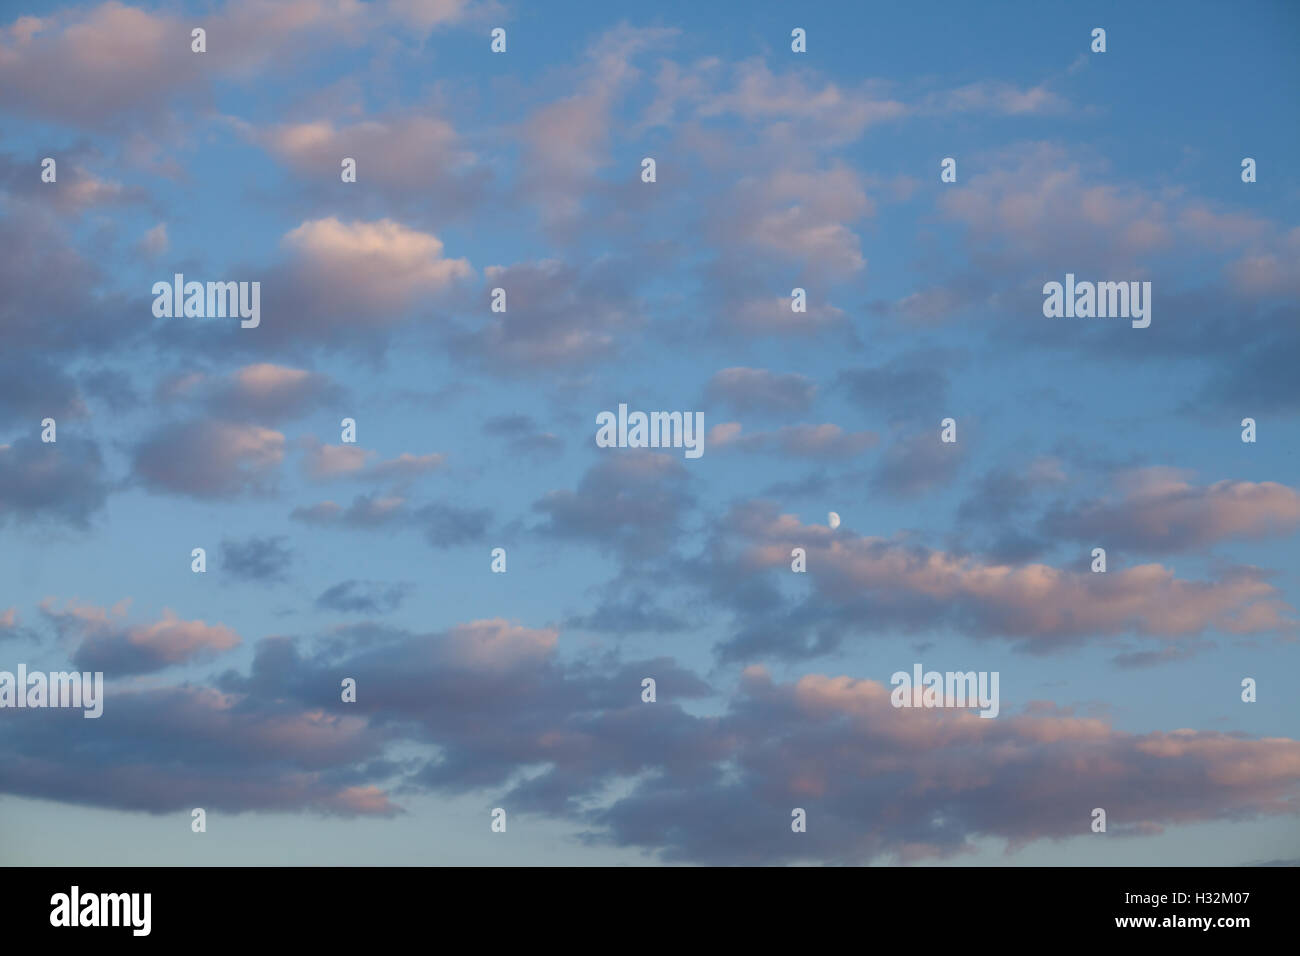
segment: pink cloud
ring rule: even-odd
[[[55,625],[61,634],[78,642],[72,658],[79,666],[112,674],[146,673],[229,651],[240,645],[241,639],[235,631],[222,624],[210,625],[201,620],[183,620],[171,609],[165,608],[160,619],[152,623],[132,625],[126,621],[129,598],[109,608],[81,604],[73,599],[60,609],[48,598],[41,606],[41,610]]]
[[[1200,488],[1162,470],[1146,470],[1128,478],[1124,496],[1118,501],[1093,501],[1049,514],[1044,523],[1050,531],[1114,546],[1151,551],[1175,551],[1208,545],[1232,538],[1258,538],[1291,534],[1300,524],[1300,492],[1280,483],[1222,480]]]
[[[1214,628],[1237,634],[1291,632],[1297,626],[1279,592],[1258,574],[1247,570],[1229,573],[1216,581],[1182,580],[1161,564],[1146,564],[1101,574],[1063,570],[1042,564],[1010,565],[874,538],[833,534],[826,527],[802,525],[794,516],[755,511],[734,514],[729,522],[744,544],[739,555],[743,567],[788,568],[793,547],[806,548],[810,576],[821,598],[853,607],[869,596],[878,615],[893,611],[905,619],[932,626],[949,619],[977,633],[1025,639],[1031,647],[1049,648],[1070,640],[1132,632],[1167,639],[1189,637]]]

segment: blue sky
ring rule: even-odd
[[[105,714],[0,710],[0,860],[10,863],[466,863],[1239,864],[1299,857],[1296,655],[1300,253],[1296,181],[1299,14],[1292,4],[992,5],[630,5],[234,0],[198,5],[33,4],[7,11],[0,35],[0,342],[0,669],[103,669]],[[890,708],[889,676],[917,662],[929,669],[1000,672],[1001,715]],[[623,402],[633,409],[704,412],[705,454],[596,447],[596,415]],[[1070,274],[1093,281],[1151,281],[1153,320],[1044,318],[1042,285]],[[185,278],[261,282],[262,321],[153,317],[153,283]],[[790,808],[808,810],[808,833],[790,832]],[[1107,548],[1107,574],[1090,572],[1092,547]],[[508,810],[507,833],[489,831],[493,807]],[[206,808],[208,833],[190,832],[192,808]],[[791,548],[807,550],[808,573],[790,571]],[[807,289],[808,312],[790,312],[792,288]],[[957,159],[957,182],[940,182],[942,158]],[[58,442],[40,442],[44,417],[57,419]],[[507,52],[490,52],[492,28],[506,28]],[[493,287],[507,289],[507,312],[489,310]],[[338,699],[347,676],[358,679],[357,703]],[[356,419],[356,445],[341,442],[341,419]],[[792,28],[807,30],[807,53],[791,52]],[[41,182],[42,158],[57,159],[57,182]]]

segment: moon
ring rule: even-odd
[[[840,524],[840,517],[837,512],[831,511],[828,515],[828,522],[829,526],[832,530],[837,528]]]

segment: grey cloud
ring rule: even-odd
[[[285,441],[282,433],[253,425],[242,425],[210,419],[197,419],[163,425],[152,432],[134,448],[132,469],[135,477],[151,490],[200,498],[216,499],[233,497],[243,493],[266,493],[274,487],[284,454]]]
[[[316,600],[317,607],[346,613],[380,614],[390,612],[398,608],[411,590],[411,585],[384,585],[378,582],[347,580],[327,588]]]
[[[558,538],[585,541],[629,559],[642,559],[662,555],[672,548],[681,530],[685,513],[694,500],[686,488],[687,472],[678,460],[663,454],[620,450],[589,468],[576,489],[552,491],[534,503],[533,509],[547,517],[540,532]]]
[[[817,391],[815,382],[804,376],[790,373],[781,374],[764,369],[734,367],[721,370],[713,376],[706,388],[705,396],[707,401],[725,403],[739,416],[766,412],[795,414],[808,410]]]
[[[286,573],[292,562],[292,551],[284,544],[288,539],[282,536],[264,537],[252,536],[242,541],[234,540],[222,540],[222,572],[240,580],[262,583],[273,583],[286,581]]]
[[[65,430],[55,443],[43,443],[37,438],[25,437],[0,447],[0,520],[7,518],[26,520],[49,518],[80,528],[87,528],[91,517],[104,506],[109,489],[98,445],[90,440],[69,435]]]
[[[872,479],[873,486],[883,492],[902,497],[917,495],[927,490],[946,485],[952,481],[964,458],[964,446],[959,442],[945,443],[940,440],[940,428],[937,420],[931,432],[920,432],[897,439],[886,452],[883,460]]]

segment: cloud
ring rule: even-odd
[[[103,404],[112,412],[123,413],[136,407],[140,400],[130,376],[125,372],[115,368],[103,367],[92,367],[80,372],[80,383],[88,397]]]
[[[1296,741],[1097,720],[1026,699],[1026,685],[1059,687],[1022,655],[1053,654],[1056,667],[1107,658],[1138,686],[1137,667],[1212,677],[1211,648],[1256,652],[1264,669],[1296,628],[1292,568],[1232,567],[1212,552],[1295,536],[1300,504],[1284,467],[1300,345],[1300,231],[1243,185],[1195,145],[1126,181],[1088,143],[1052,80],[860,82],[842,68],[805,70],[779,34],[769,60],[680,59],[675,30],[597,27],[567,64],[489,55],[486,32],[511,11],[451,0],[210,0],[193,24],[168,4],[89,3],[0,23],[0,127],[38,134],[0,162],[0,421],[0,532],[23,540],[0,611],[0,644],[30,637],[50,668],[99,665],[110,673],[106,715],[16,712],[0,723],[0,793],[110,810],[394,816],[402,803],[461,793],[619,850],[618,857],[719,864],[944,860],[994,842],[1087,841],[1088,809],[1106,805],[1115,837],[1208,821],[1255,821],[1283,833],[1300,807]],[[256,641],[253,606],[228,627],[203,608],[30,607],[16,597],[79,566],[46,558],[85,545],[82,563],[183,527],[195,516],[218,528],[221,580],[281,582],[258,603],[302,631]],[[350,560],[392,548],[396,564],[484,565],[495,543],[548,574],[532,620],[448,616],[416,629],[415,589]],[[1001,719],[890,709],[882,682],[896,666],[876,652],[911,645],[939,658],[956,646],[1018,662]],[[592,447],[590,419],[614,389],[673,394],[709,409],[714,460]],[[1097,474],[1137,465],[1157,430],[1130,429],[1182,404],[1177,438],[1222,440],[1245,414],[1260,422],[1249,472],[1229,480],[1147,471],[1096,484]],[[1071,271],[1084,279],[1155,279],[1154,328],[1040,322],[1041,284]],[[148,284],[172,273],[262,281],[262,326],[150,319]],[[932,158],[866,170],[908,120],[967,129],[958,187],[941,187]],[[978,149],[983,116],[1002,129],[1054,115],[1067,140]],[[198,498],[164,503],[154,529],[105,504],[113,489]],[[364,414],[375,446],[336,445],[339,418]],[[487,78],[407,69],[452,52]],[[792,663],[833,653],[845,666],[813,675]],[[1111,548],[1111,572],[1087,573],[1091,545]],[[1193,198],[1208,171],[1233,202]],[[470,22],[465,36],[427,44],[429,29]],[[790,807],[809,809],[809,833],[790,839]],[[59,156],[59,184],[38,181],[43,153]],[[313,575],[288,537],[301,538],[329,576]],[[939,421],[959,417],[962,444],[940,443]],[[60,420],[57,446],[36,441],[45,414]],[[189,53],[190,26],[207,26],[209,54]],[[638,182],[640,156],[658,157],[659,182]],[[358,159],[360,183],[339,184],[341,157]],[[709,672],[709,682],[669,656],[670,645]],[[808,574],[790,574],[792,548],[808,550]],[[339,701],[344,676],[360,680],[357,703]],[[612,581],[571,572],[614,561]],[[808,290],[809,312],[790,311],[793,286]],[[640,702],[643,677],[658,680],[658,703]],[[102,541],[68,533],[112,520]],[[191,159],[218,177],[196,190]],[[508,312],[490,310],[495,286],[509,293]],[[752,484],[785,504],[746,501]],[[1090,407],[1088,382],[1115,385]]]
[[[362,480],[408,482],[420,476],[437,471],[446,464],[446,455],[439,453],[419,454],[403,453],[394,458],[367,465],[377,453],[352,443],[337,445],[326,445],[311,437],[302,441],[307,450],[302,463],[304,472],[313,480],[322,481],[340,478],[351,478]]]
[[[504,415],[496,416],[485,422],[482,429],[484,434],[514,438],[522,437],[537,430],[537,424],[529,415],[515,413]]]
[[[660,46],[678,33],[675,29],[639,28],[624,24],[606,31],[590,46],[576,68],[577,80],[575,93],[537,108],[520,126],[518,133],[524,152],[521,193],[536,206],[545,226],[561,231],[573,226],[583,211],[586,198],[596,184],[599,171],[609,162],[608,147],[612,123],[611,113],[618,100],[640,75],[633,62],[642,52]]]
[[[1300,366],[1300,311],[1293,307],[1266,311],[1259,330],[1272,329],[1273,335],[1243,336],[1247,343],[1232,363],[1222,362],[1212,371],[1206,384],[1184,410],[1196,415],[1204,415],[1207,407],[1237,409],[1245,406],[1258,414],[1293,415],[1300,411],[1300,390],[1293,387],[1289,378],[1289,370]]]
[[[0,728],[0,753],[8,770],[0,784],[6,793],[97,807],[154,813],[173,813],[201,805],[210,812],[307,811],[336,816],[391,816],[398,811],[382,790],[358,780],[357,764],[381,748],[384,735],[359,717],[328,713],[319,708],[288,709],[206,687],[185,686],[142,690],[116,688],[96,723],[98,747],[86,749],[80,711],[24,711]]]
[[[954,280],[922,294],[950,293],[1006,309],[1008,294],[1027,302],[1026,288],[1040,289],[1043,282],[1071,271],[1083,278],[1091,275],[1151,279],[1172,311],[1178,306],[1170,298],[1181,279],[1168,271],[1170,261],[1207,261],[1210,276],[1231,286],[1231,299],[1254,302],[1277,297],[1293,299],[1300,288],[1282,278],[1295,272],[1285,267],[1300,260],[1300,231],[1231,207],[1189,197],[1179,188],[1155,192],[1138,184],[1113,180],[1105,163],[1058,143],[1039,142],[1010,146],[989,157],[959,191],[943,191],[937,204],[942,215],[965,226],[974,276]],[[1207,337],[1221,344],[1218,314],[1172,324],[1159,334],[1161,347],[1186,350],[1192,340]],[[1064,220],[1075,224],[1067,233],[1055,227]],[[946,303],[951,315],[961,311],[958,301]],[[1206,292],[1199,290],[1195,299],[1204,300]]]
[[[1254,247],[1228,266],[1227,274],[1235,290],[1252,298],[1285,297],[1293,300],[1300,295],[1300,281],[1295,277],[1300,263],[1300,227],[1295,227],[1273,240],[1271,247],[1258,241]],[[1238,241],[1250,239],[1270,240],[1271,228],[1258,220],[1239,214],[1226,227],[1227,236]],[[1225,231],[1224,216],[1207,217],[1204,225],[1210,237],[1223,236]]]
[[[408,514],[406,498],[399,496],[358,495],[347,509],[332,501],[326,501],[307,507],[294,508],[290,518],[308,523],[325,525],[342,524],[357,527],[377,527],[405,518]]]
[[[0,358],[0,413],[15,418],[25,418],[39,421],[45,417],[52,417],[61,422],[65,419],[85,418],[88,411],[77,384],[61,367],[36,355],[7,355]]]
[[[181,21],[110,1],[84,11],[69,11],[50,17],[21,16],[0,33],[0,91],[0,105],[5,109],[33,114],[46,121],[52,119],[97,126],[122,113],[159,108],[172,96],[199,83],[203,72],[201,58],[190,51],[189,31]]]
[[[642,320],[631,287],[637,271],[627,263],[608,259],[582,269],[554,260],[485,268],[487,287],[507,290],[507,312],[491,314],[484,305],[481,309],[484,317],[476,328],[454,328],[448,335],[448,347],[454,356],[470,360],[487,371],[499,375],[546,374],[609,359],[616,353],[619,338],[638,328]]]
[[[1068,480],[1059,459],[1052,457],[1039,457],[1023,468],[997,467],[990,470],[976,483],[975,488],[959,508],[958,517],[964,521],[981,521],[993,524],[1007,524],[1034,495],[1046,489],[1059,486]]]
[[[570,661],[560,655],[558,631],[484,618],[429,635],[390,629],[363,643],[348,636],[310,648],[284,637],[259,641],[248,673],[228,671],[214,687],[119,689],[97,727],[101,746],[73,761],[82,728],[61,712],[41,720],[24,711],[0,726],[4,792],[112,808],[170,812],[200,803],[231,813],[252,809],[357,815],[398,813],[388,792],[494,793],[494,802],[581,825],[586,841],[644,849],[664,862],[735,864],[947,860],[992,837],[1014,850],[1036,841],[1086,836],[1092,806],[1123,805],[1108,821],[1116,837],[1187,823],[1293,815],[1300,778],[1300,741],[1188,730],[1131,733],[1041,702],[987,721],[966,710],[897,709],[879,680],[811,673],[779,684],[761,667],[746,668],[736,691],[710,717],[689,715],[678,702],[709,697],[714,690],[670,659],[624,661],[608,656]],[[790,807],[808,808],[807,839],[789,840]],[[662,699],[652,708],[640,702],[640,676],[655,674]],[[351,705],[337,703],[340,673],[367,689]]]
[[[397,120],[368,120],[337,129],[329,120],[279,125],[266,130],[259,138],[280,158],[294,165],[299,171],[319,175],[338,172],[340,157],[360,158],[359,165],[365,167],[366,179],[408,190],[436,180],[452,166],[472,160],[472,154],[461,151],[454,128],[444,120],[435,117],[414,115]]]
[[[842,326],[846,320],[845,313],[838,307],[815,297],[807,301],[805,312],[793,312],[791,296],[776,296],[756,297],[748,294],[733,298],[731,292],[723,290],[720,321],[722,329],[746,335],[809,336]],[[754,288],[756,284],[751,280],[738,277],[726,280],[728,287]]]
[[[493,417],[483,424],[483,434],[507,438],[512,455],[537,460],[558,457],[563,453],[564,441],[552,432],[542,431],[540,426],[529,416],[516,414]]]
[[[284,456],[285,438],[280,432],[253,425],[242,425],[208,419],[199,419],[160,426],[134,449],[132,472],[148,489],[200,498],[229,498],[244,493],[265,493],[272,487]]]
[[[738,423],[723,423],[710,428],[706,445],[715,448],[737,448],[745,451],[778,453],[787,458],[808,458],[830,460],[841,460],[854,457],[878,444],[880,438],[875,432],[865,431],[849,433],[836,424],[808,424],[785,426],[772,431],[741,435],[742,426]]]
[[[388,0],[383,9],[391,16],[417,29],[430,30],[436,27],[463,22],[477,11],[485,11],[492,8],[492,4],[476,3],[471,0]]]
[[[534,503],[533,510],[544,515],[547,521],[538,528],[542,534],[558,538],[585,541],[632,559],[641,559],[660,555],[671,549],[681,531],[684,514],[693,501],[686,489],[687,472],[678,460],[666,454],[647,452],[619,452],[590,467],[574,490],[553,490]]]
[[[879,366],[848,369],[840,372],[836,380],[837,387],[845,391],[854,402],[870,413],[887,417],[890,422],[925,420],[933,419],[937,423],[948,402],[949,386],[948,368],[953,364],[952,356],[936,351],[920,351],[897,357]]]
[[[1288,535],[1300,524],[1300,493],[1280,483],[1223,480],[1198,488],[1161,469],[1149,469],[1130,476],[1128,487],[1120,501],[1094,500],[1071,506],[1058,506],[1043,518],[1043,532],[1079,540],[1103,542],[1109,547],[1148,552],[1177,552],[1236,538],[1259,538]]]
[[[328,119],[282,124],[249,132],[252,137],[304,179],[338,183],[342,157],[356,160],[358,180],[406,206],[435,198],[440,209],[463,211],[482,199],[489,174],[446,119],[436,116],[415,113],[384,116],[339,126]]]
[[[65,433],[57,442],[45,443],[30,437],[19,438],[9,445],[0,445],[0,521],[11,517],[21,520],[49,519],[66,523],[77,528],[87,528],[91,517],[104,506],[109,488],[99,447],[90,440],[69,435]]]
[[[333,217],[306,221],[285,235],[283,243],[293,257],[293,271],[303,288],[315,291],[315,301],[336,315],[369,305],[381,313],[400,313],[426,295],[442,291],[456,281],[472,275],[468,260],[444,258],[442,241],[435,236],[405,226],[388,218],[374,222],[344,222]]]
[[[379,480],[390,480],[403,481],[436,471],[442,468],[446,461],[446,456],[439,453],[430,453],[422,455],[415,455],[408,453],[403,453],[395,458],[380,462],[369,471],[369,476]]]
[[[16,607],[10,607],[0,612],[0,641],[15,639],[29,635],[27,629],[20,627]]]
[[[393,631],[366,647],[345,639],[333,649],[305,653],[284,638],[261,641],[249,677],[232,674],[223,682],[228,692],[296,701],[301,706],[337,707],[334,674],[346,673],[367,689],[348,710],[434,751],[402,779],[407,789],[460,793],[496,789],[521,812],[572,813],[582,795],[602,788],[620,776],[658,767],[690,775],[703,759],[722,754],[723,744],[702,731],[710,722],[687,716],[677,702],[709,695],[709,686],[668,659],[623,662],[607,657],[567,663],[558,652],[559,632],[498,618],[465,622],[433,635]],[[640,680],[646,674],[655,674],[660,687],[672,688],[673,697],[650,708],[640,701]],[[536,766],[541,773],[516,785],[519,766]]]
[[[911,497],[926,491],[949,484],[954,478],[964,458],[964,451],[958,442],[946,443],[941,441],[937,425],[931,432],[919,432],[899,438],[887,450],[872,479],[873,487],[887,494],[902,497]]]
[[[680,615],[658,605],[655,595],[643,589],[633,589],[624,599],[603,600],[588,614],[571,616],[565,620],[565,627],[603,633],[622,635],[648,633],[666,634],[684,631],[688,626],[688,621]]]
[[[156,258],[167,252],[170,245],[167,233],[166,223],[159,223],[146,231],[136,245],[137,251],[142,255],[149,258]]]
[[[727,197],[719,200],[716,214],[710,217],[710,229],[729,254],[756,254],[770,261],[800,263],[809,279],[850,277],[866,268],[859,237],[848,226],[875,213],[875,206],[862,189],[857,174],[845,166],[815,171],[778,169],[760,178],[742,178]]]
[[[490,522],[491,512],[486,509],[463,508],[438,502],[412,508],[406,498],[400,495],[358,495],[346,509],[331,500],[293,510],[290,518],[312,524],[372,529],[397,525],[421,530],[429,543],[436,548],[454,547],[482,539]]]
[[[237,421],[254,421],[270,423],[299,418],[340,399],[342,390],[324,374],[263,362],[243,366],[215,385],[206,403],[214,416]]]
[[[335,478],[359,475],[365,467],[368,459],[373,456],[374,452],[352,443],[337,445],[328,445],[312,440],[303,461],[303,468],[307,475],[315,480],[327,480]]]
[[[220,654],[232,649],[242,643],[239,635],[224,625],[208,625],[200,620],[184,621],[169,609],[164,609],[162,618],[150,625],[128,625],[125,620],[126,601],[110,609],[72,602],[60,610],[47,600],[42,606],[42,611],[62,633],[80,641],[72,656],[72,662],[82,670],[105,672],[110,678],[125,675],[152,673],[169,667]]]
[[[394,332],[418,314],[455,300],[457,286],[474,275],[468,259],[446,257],[442,239],[389,218],[345,221],[333,216],[304,221],[283,235],[281,242],[282,258],[269,265],[242,265],[237,274],[260,283],[260,323],[255,334],[231,336],[221,324],[167,322],[156,333],[163,346],[183,352],[236,349],[265,359],[269,349],[298,353],[311,348],[350,349],[377,360]]]
[[[100,177],[87,164],[102,164],[105,158],[98,150],[79,144],[56,151],[56,155],[47,155],[48,150],[41,150],[31,155],[15,157],[11,154],[0,154],[0,182],[10,201],[30,207],[31,211],[51,214],[52,219],[80,219],[87,211],[148,204],[148,192],[140,187],[123,185],[120,181]],[[56,164],[51,168],[57,177],[52,183],[44,181],[46,159],[53,159]],[[33,170],[40,170],[40,176],[33,175]]]
[[[462,21],[474,6],[463,0],[389,0],[368,4],[353,0],[296,0],[291,5],[274,0],[228,0],[199,19],[207,32],[208,53],[199,55],[191,51],[191,32],[196,20],[148,12],[114,0],[91,7],[65,10],[46,17],[20,16],[0,31],[0,108],[60,122],[97,128],[156,118],[175,97],[205,103],[211,83],[220,77],[246,80],[268,70],[287,68],[301,58],[321,56],[334,47],[361,43],[368,33],[412,28],[422,31]]]
[[[919,108],[944,114],[974,112],[998,115],[1041,115],[1067,112],[1071,106],[1068,102],[1042,84],[1028,88],[1021,88],[1003,81],[983,80],[927,96]]]
[[[426,539],[434,548],[447,548],[481,540],[486,533],[492,513],[487,509],[460,508],[439,503],[433,503],[418,509],[413,517],[422,528]]]
[[[1300,352],[1295,303],[1300,287],[1287,281],[1289,263],[1300,262],[1300,233],[1293,227],[1226,204],[1194,198],[1178,185],[1159,189],[1115,179],[1106,161],[1064,143],[1034,142],[1005,147],[979,160],[981,167],[958,192],[943,191],[938,200],[940,215],[963,226],[968,261],[895,302],[875,305],[875,309],[925,321],[977,318],[1002,349],[1067,347],[1110,362],[1163,359],[1194,360],[1209,380],[1184,401],[1183,412],[1201,418],[1247,407],[1266,413],[1288,413],[1297,407],[1297,393],[1282,386],[1288,361]],[[1043,283],[1061,280],[1068,271],[1083,279],[1151,281],[1164,323],[1156,316],[1140,351],[1123,347],[1112,325],[1024,320],[1041,314]],[[1223,314],[1233,314],[1235,334],[1224,336]],[[1075,227],[1062,232],[1057,225],[1070,220]]]
[[[750,413],[798,413],[806,411],[810,407],[817,390],[816,385],[810,378],[796,374],[782,374],[763,369],[733,367],[718,371],[710,380],[706,388],[706,401],[725,403],[738,415]]]
[[[1037,143],[1004,149],[1002,156],[1008,161],[971,174],[960,192],[944,191],[937,206],[945,216],[967,226],[969,242],[989,249],[986,258],[1037,264],[1069,262],[1076,273],[1088,269],[1131,269],[1135,258],[1169,247],[1175,235],[1167,204],[1136,186],[1095,181],[1080,159],[1072,157],[1061,144]],[[1068,236],[1053,226],[1065,220],[1078,224]]]
[[[1198,652],[1213,647],[1212,642],[1200,641],[1188,641],[1178,644],[1169,644],[1157,650],[1151,650],[1124,652],[1116,655],[1113,660],[1115,666],[1122,669],[1134,669],[1154,667],[1189,659]]]
[[[842,164],[814,170],[783,166],[741,179],[724,192],[720,185],[700,228],[717,254],[701,268],[705,297],[709,300],[719,331],[743,335],[806,336],[845,326],[846,314],[830,300],[838,283],[860,276],[867,268],[858,234],[851,227],[860,220],[874,215],[875,206],[862,189],[858,175]],[[805,312],[793,311],[793,288],[805,290]],[[789,284],[773,288],[773,275],[787,275]]]
[[[795,143],[814,142],[823,145],[842,145],[855,141],[870,127],[901,118],[908,112],[903,103],[888,97],[878,85],[866,84],[855,90],[845,90],[833,82],[820,80],[812,71],[793,71],[777,74],[759,59],[751,59],[733,67],[731,88],[721,94],[707,94],[697,108],[700,117],[735,116],[754,123],[765,124],[765,133],[774,140]]]
[[[286,578],[286,572],[292,561],[292,551],[283,543],[287,540],[284,536],[264,537],[253,536],[242,541],[222,540],[222,571],[237,579],[262,583],[283,582]]]
[[[1013,641],[1018,651],[1047,652],[1101,637],[1132,634],[1169,643],[1182,643],[1212,630],[1234,635],[1295,633],[1294,611],[1258,570],[1237,567],[1208,582],[1182,579],[1160,564],[1145,564],[1103,574],[1059,569],[1040,563],[1013,565],[953,554],[901,541],[862,537],[804,524],[763,501],[735,507],[718,525],[717,538],[710,546],[709,587],[725,595],[741,610],[741,629],[719,649],[725,659],[745,659],[759,652],[797,658],[829,651],[851,634],[896,627],[912,632],[953,626],[972,636]],[[786,612],[774,598],[756,601],[754,589],[764,572],[788,572],[793,547],[805,548],[814,597]],[[772,635],[783,629],[787,640],[773,644]],[[791,633],[810,635],[802,641],[788,640]]]
[[[779,685],[760,667],[746,669],[740,692],[715,732],[728,738],[731,773],[703,777],[649,775],[622,797],[586,816],[605,842],[654,850],[663,861],[722,865],[818,862],[854,865],[880,859],[901,863],[946,859],[975,850],[975,840],[996,838],[1013,850],[1039,840],[1058,840],[1086,834],[1093,806],[1111,807],[1110,828],[1117,836],[1142,834],[1168,825],[1295,814],[1292,797],[1300,780],[1300,741],[1184,730],[1133,734],[1050,707],[988,721],[964,711],[893,709],[888,687],[878,681],[810,674]],[[789,840],[790,807],[806,807],[810,824],[799,840]]]
[[[4,198],[6,229],[0,231],[0,334],[4,335],[6,358],[31,358],[40,362],[76,355],[100,355],[143,337],[148,326],[122,294],[110,288],[108,271],[75,249],[73,235],[67,225],[59,222],[42,203]]]
[[[1037,504],[1037,499],[1048,490],[1059,487],[1068,480],[1059,458],[1040,457],[1021,467],[994,467],[977,480],[957,509],[957,525],[964,534],[972,529],[984,540],[984,549],[990,556],[1009,563],[1019,563],[1036,558],[1051,547],[1052,540],[1038,533],[1027,533],[1018,528],[1024,513]]]
[[[877,300],[870,303],[874,312],[896,315],[909,322],[918,325],[933,325],[952,320],[981,305],[995,303],[988,277],[977,274],[965,274],[946,279],[941,284],[909,293],[895,301]]]
[[[328,588],[316,599],[316,606],[322,609],[350,613],[381,614],[396,610],[411,590],[409,585],[386,585],[376,582],[346,580]]]

